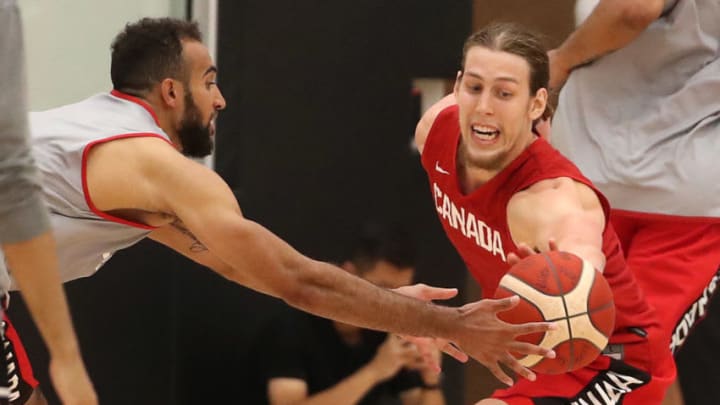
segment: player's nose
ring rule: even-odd
[[[214,99],[214,106],[215,110],[224,110],[226,107],[226,101],[220,90],[218,89],[216,95]]]

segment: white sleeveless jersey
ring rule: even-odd
[[[50,209],[52,225],[56,239],[61,277],[63,282],[92,275],[118,250],[131,246],[146,236],[153,228],[110,216],[95,209],[87,194],[85,173],[87,153],[93,145],[122,138],[144,136],[160,137],[169,141],[168,137],[158,125],[153,111],[146,103],[133,97],[114,91],[109,94],[100,94],[77,103],[46,111],[30,114],[31,142],[35,159],[43,178],[42,183],[43,193]],[[8,285],[0,285],[6,291]],[[0,268],[5,263],[0,259]]]
[[[679,0],[669,12],[652,24],[630,44],[597,60],[591,64],[573,71],[561,92],[557,112],[553,120],[552,143],[581,169],[610,200],[614,208],[636,211],[685,216],[720,217],[720,64],[720,0]]]

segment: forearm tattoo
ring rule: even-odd
[[[189,238],[192,242],[189,248],[190,251],[196,253],[206,251],[208,250],[206,246],[202,244],[192,232],[187,229],[187,228],[180,219],[176,219],[170,224],[174,227]]]

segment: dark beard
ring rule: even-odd
[[[182,146],[182,151],[183,155],[194,158],[202,158],[211,154],[214,146],[214,142],[210,135],[210,124],[203,125],[199,110],[194,102],[192,95],[188,92],[185,97],[185,107],[184,116],[178,129],[178,136]]]
[[[458,147],[458,163],[469,168],[492,171],[495,170],[502,170],[505,157],[504,155],[495,156],[491,159],[488,159],[481,161],[474,160],[470,158],[465,144],[461,141]]]

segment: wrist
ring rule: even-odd
[[[372,384],[375,384],[382,381],[382,374],[379,369],[372,361],[364,367],[360,369],[361,371]]]
[[[67,344],[59,345],[54,345],[54,347],[48,347],[48,351],[50,358],[58,362],[73,362],[81,359],[81,353],[78,346],[72,343]]]
[[[568,59],[573,55],[564,47],[559,47],[548,52],[549,61],[550,63],[551,75],[561,78],[563,83],[567,78],[574,67],[574,62]]]
[[[467,327],[465,324],[466,320],[465,319],[467,310],[463,307],[449,307],[436,305],[435,308],[438,312],[437,322],[432,323],[433,328],[425,335],[428,337],[444,339],[450,341],[457,342],[461,340],[460,336],[466,332]]]

